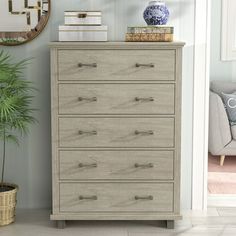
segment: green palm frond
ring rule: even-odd
[[[29,63],[28,59],[15,63],[12,60],[11,56],[1,51],[0,54],[0,138],[3,142],[3,160],[2,172],[4,174],[5,152],[5,146],[6,142],[13,142],[19,144],[17,133],[18,134],[22,135],[27,133],[29,129],[29,125],[36,122],[36,120],[33,115],[35,109],[31,108],[31,104],[34,97],[32,94],[35,89],[32,85],[32,82],[23,79],[23,72],[25,68]],[[3,175],[2,173],[2,178],[1,183],[3,183]]]
[[[3,126],[5,123],[5,128],[15,129],[23,133],[27,132],[27,126],[31,123],[37,122],[33,116],[34,109],[30,108],[30,106],[34,97],[30,94],[36,89],[32,86],[32,82],[22,79],[21,78],[24,68],[28,65],[29,61],[28,59],[16,63],[12,63],[12,58],[7,54],[2,51],[0,53],[0,122]]]

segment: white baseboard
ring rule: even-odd
[[[208,197],[208,207],[236,207],[236,195],[226,194],[209,194]]]

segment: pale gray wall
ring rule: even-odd
[[[222,15],[221,0],[212,0],[212,5],[211,26],[211,48],[210,69],[210,80],[231,81],[236,81],[236,62],[234,61],[221,61],[221,17]]]
[[[148,1],[138,0],[72,0],[60,1],[52,0],[52,12],[49,23],[43,33],[35,40],[23,46],[11,47],[5,47],[4,49],[14,56],[16,60],[29,57],[33,57],[32,63],[25,72],[26,78],[34,82],[39,91],[36,95],[34,106],[40,110],[35,113],[39,123],[31,128],[30,133],[27,137],[22,140],[20,147],[8,146],[7,174],[7,181],[16,183],[21,187],[18,196],[18,207],[23,208],[31,208],[50,207],[51,201],[51,173],[50,140],[50,101],[49,50],[47,45],[50,41],[58,39],[57,32],[58,25],[63,23],[63,14],[64,10],[83,9],[103,10],[103,23],[109,25],[109,40],[124,40],[124,35],[127,25],[143,25],[142,13]],[[192,159],[192,108],[193,86],[193,53],[194,31],[194,0],[168,0],[167,3],[170,8],[171,14],[171,18],[169,24],[175,27],[176,40],[181,40],[187,42],[184,51],[183,84],[183,115],[182,144],[183,148],[182,153],[182,185],[181,190],[182,208],[190,208],[191,204]]]

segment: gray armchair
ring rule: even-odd
[[[230,127],[230,125],[226,111],[221,97],[222,93],[228,93],[228,94],[236,92],[236,83],[231,82],[227,82],[213,81],[211,84],[210,89],[209,124],[209,145],[208,147],[209,151],[212,155],[216,155],[220,156],[220,165],[223,166],[225,158],[225,156],[232,156],[236,155],[236,125]]]

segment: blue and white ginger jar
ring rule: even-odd
[[[167,23],[169,16],[169,11],[165,4],[165,2],[161,1],[150,1],[148,6],[145,10],[143,14],[144,20],[146,21],[147,25],[164,25]]]

